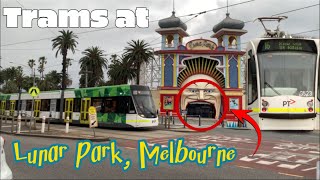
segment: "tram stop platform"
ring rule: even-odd
[[[48,129],[48,124],[45,124],[44,132],[42,134],[41,129],[42,123],[35,123],[37,124],[32,123],[30,128],[30,123],[25,123],[23,120],[21,123],[20,133],[18,133],[18,130],[17,121],[12,122],[11,120],[7,120],[7,123],[4,122],[6,121],[2,121],[0,132],[0,133],[17,135],[18,136],[31,136],[35,137],[54,138],[63,139],[84,140],[90,140],[94,142],[96,142],[109,141],[110,139],[102,133],[97,132],[93,133],[93,131],[81,131],[81,129],[75,129],[71,127],[69,129],[68,133],[66,133],[66,129],[58,128],[53,125]]]

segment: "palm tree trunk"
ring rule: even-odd
[[[63,90],[66,89],[66,58],[67,54],[66,49],[64,53],[63,51],[63,60],[62,67],[63,65],[62,72],[62,88]]]
[[[137,83],[135,84],[139,85],[140,81],[140,68],[141,64],[139,63],[137,63],[137,82],[136,80]]]
[[[62,50],[63,59],[62,66],[63,64],[62,73],[62,89],[61,93],[60,106],[60,120],[63,120],[63,113],[64,97],[64,91],[66,88],[66,64],[67,50],[65,49]]]

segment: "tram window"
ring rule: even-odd
[[[75,98],[74,101],[74,110],[72,111],[76,112],[80,112],[81,104],[81,99],[79,98]]]
[[[104,112],[107,113],[116,113],[117,109],[117,101],[115,97],[111,97],[113,98],[107,98],[105,99],[105,103]]]
[[[97,112],[103,113],[102,110],[102,105],[103,107],[102,100],[101,98],[95,98],[93,99],[92,100],[92,106],[94,106],[95,107]]]
[[[118,96],[120,97],[117,97],[115,98],[117,103],[116,106],[116,113],[120,113],[125,114],[128,112],[128,104],[127,106],[128,97]]]
[[[15,109],[17,112],[18,108],[18,100],[16,100],[15,103]]]
[[[6,102],[6,108],[4,109],[9,110],[10,108],[10,101],[8,99]]]
[[[133,97],[129,97],[129,103],[128,101],[129,107],[128,106],[129,112],[129,114],[135,114],[136,113],[134,105],[132,98]]]
[[[42,100],[41,101],[41,106],[40,111],[50,111],[50,100],[48,99],[44,99]]]
[[[32,109],[32,100],[27,100],[26,105],[26,111],[31,111]]]
[[[248,54],[249,54],[248,65],[248,87],[247,97],[248,103],[249,105],[253,103],[258,97],[257,79],[257,77],[256,64],[255,59],[252,53],[252,50],[250,50]]]
[[[18,102],[19,102],[17,99],[15,102],[15,110],[17,111],[19,106]],[[20,100],[20,110],[21,110],[22,100]]]
[[[59,99],[57,99],[56,107],[56,111],[59,112],[60,112],[60,104],[61,100]],[[64,110],[64,104],[66,103],[63,103],[63,112]]]
[[[119,113],[125,114],[129,113],[129,109],[130,101],[131,97],[127,96],[123,97],[125,96],[120,96],[118,97],[117,98],[117,103],[118,103],[116,108],[116,112]]]

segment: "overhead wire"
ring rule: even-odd
[[[212,11],[217,10],[228,7],[226,6],[218,8],[217,8],[199,12],[198,13],[188,14],[189,15],[176,16],[178,17],[195,16],[183,23],[186,23],[197,17],[201,14]],[[305,9],[317,6],[319,6],[319,4],[313,4],[315,5],[311,5],[300,8],[295,9],[287,11],[286,11],[272,15],[273,16],[284,14],[288,13]],[[98,31],[101,31],[101,29],[113,29],[117,27],[111,27],[109,28],[102,28],[94,30],[80,32],[75,34],[80,34]],[[207,30],[209,31],[205,31],[198,33],[196,33],[188,36],[190,37],[208,33],[213,31],[211,30]],[[317,31],[320,29],[314,29],[316,30],[312,30],[296,33],[295,33],[292,35],[302,34]],[[252,1],[247,1],[230,5],[228,6],[230,7],[250,2],[255,0],[250,0]],[[119,51],[105,54],[108,56],[109,55],[117,54],[125,51],[126,50],[123,50]],[[154,42],[162,37],[158,37],[148,43]],[[150,44],[150,46],[162,44],[162,42],[160,42],[158,43]],[[30,42],[39,41],[37,40],[32,40],[28,41],[24,41],[26,42]],[[4,50],[21,50],[19,49],[1,49]],[[244,23],[252,22],[255,20],[248,20],[250,21],[245,21]],[[42,38],[41,40],[52,39],[50,38]],[[158,21],[160,20],[156,20],[154,21],[149,21],[152,22]],[[28,49],[20,49],[23,50],[30,50]],[[240,44],[244,44],[246,43],[242,43]],[[11,44],[6,44],[9,45]]]
[[[1,45],[2,46],[9,46],[14,45],[27,43],[39,41],[55,38],[56,37],[46,37],[48,38],[44,38],[32,40],[18,42],[12,43]],[[189,14],[178,16],[176,17],[182,17],[198,15],[213,11],[226,8],[228,6],[224,6],[222,7],[221,7],[204,11],[199,12],[197,13]],[[116,27],[108,27],[110,28],[105,27],[107,28],[102,28],[96,29],[80,32],[74,33],[77,34],[82,34],[94,32],[107,30],[116,29],[118,28]],[[229,7],[236,6],[242,4],[248,3],[256,0],[248,0],[250,1],[246,1],[239,3],[237,3],[229,5]],[[150,22],[150,23],[154,22],[158,22],[160,20],[153,20],[148,22]]]

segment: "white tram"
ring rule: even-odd
[[[249,114],[259,125],[262,130],[310,130],[319,129],[319,116],[320,92],[319,53],[319,39],[291,38],[293,37],[275,38],[270,37],[268,38],[259,38],[249,42],[246,51],[246,109],[253,110]]]

